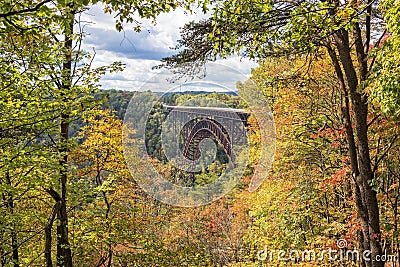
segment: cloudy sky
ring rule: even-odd
[[[95,50],[96,54],[94,64],[96,66],[106,65],[116,61],[120,61],[126,65],[125,71],[119,73],[106,75],[101,81],[102,86],[105,90],[112,88],[126,90],[144,90],[165,91],[178,85],[173,85],[167,84],[166,78],[171,78],[169,73],[152,70],[152,67],[160,63],[159,59],[173,54],[174,52],[171,48],[175,46],[176,42],[180,36],[180,28],[186,23],[192,20],[198,20],[207,16],[199,12],[196,14],[187,14],[182,10],[177,10],[167,14],[163,14],[158,17],[156,26],[147,20],[142,20],[144,31],[138,33],[133,30],[134,25],[125,25],[125,32],[116,32],[113,15],[108,14],[104,14],[101,6],[93,6],[81,16],[81,20],[85,26],[85,31],[87,35],[84,41],[84,48],[89,51]],[[217,61],[219,65],[210,65],[207,70],[208,76],[201,82],[219,84],[223,87],[228,87],[232,90],[237,80],[244,80],[248,77],[252,68],[256,67],[256,64],[245,59],[241,59],[237,57]],[[193,86],[190,90],[194,90]]]

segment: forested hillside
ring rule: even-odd
[[[92,267],[131,266],[145,267],[208,266],[352,266],[369,267],[400,266],[400,227],[399,223],[400,187],[400,0],[326,1],[270,1],[248,0],[233,1],[65,0],[8,0],[0,2],[0,267],[52,266],[63,267],[83,266]],[[197,91],[171,93],[144,91],[127,91],[117,86],[142,81],[114,75],[126,72],[124,61],[139,63],[134,70],[143,76],[144,60],[134,48],[125,59],[122,44],[115,56],[122,61],[102,65],[111,53],[87,49],[89,42],[108,42],[114,31],[150,34],[144,21],[156,27],[159,16],[180,9],[184,15],[203,11],[205,18],[187,23],[181,30],[181,36],[170,56],[151,50],[151,63],[159,62],[155,69],[167,68],[176,78],[199,79],[211,73],[222,82],[232,77],[221,72],[210,73],[209,62],[231,62],[235,55],[258,62],[246,81],[231,81],[237,86],[224,93]],[[85,11],[100,7],[100,20],[112,19],[112,30],[104,23],[105,31],[98,40],[86,33]],[[177,152],[178,156],[172,158],[169,151]],[[115,89],[103,89],[111,83]],[[175,111],[168,106],[180,106]]]

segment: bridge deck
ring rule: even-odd
[[[235,120],[238,116],[241,120],[245,122],[250,114],[250,112],[246,110],[242,109],[227,108],[211,107],[204,107],[182,106],[174,106],[164,105],[164,106],[167,110],[169,112],[173,110],[176,112],[190,113],[194,114],[221,117],[227,118]]]

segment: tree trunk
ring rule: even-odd
[[[45,227],[45,263],[46,267],[53,267],[52,258],[51,253],[52,255],[52,229],[53,223],[59,211],[61,204],[61,200],[59,199],[54,205],[52,211],[52,212]]]
[[[16,230],[15,223],[12,223],[11,234],[10,232],[11,238],[12,258],[13,266],[15,267],[19,267],[19,262],[18,239]],[[15,206],[13,197],[10,192],[9,194],[8,192],[8,198],[4,200],[6,204],[5,206],[9,209],[11,214],[15,214],[14,213]],[[8,172],[7,171],[6,177],[6,181],[9,186],[12,186],[10,176]]]
[[[5,254],[5,250],[2,246],[4,239],[4,228],[0,220],[0,242],[1,240],[0,245],[0,258],[1,256],[0,261],[1,267],[4,267],[6,263],[6,260],[4,254]],[[4,194],[3,197],[4,199]]]
[[[59,225],[57,227],[57,266],[72,267],[72,255],[68,237],[68,228],[67,199],[68,162],[68,154],[69,150],[68,146],[69,134],[69,116],[68,111],[61,114],[60,125],[60,149],[61,159],[59,163],[60,165],[60,179],[61,201],[60,208],[58,214]],[[68,18],[68,22],[64,30],[64,39],[65,57],[62,69],[63,78],[62,87],[63,92],[68,92],[71,90],[72,82],[72,61],[73,39],[74,12],[71,6],[67,14]],[[65,104],[69,101],[68,96],[66,96],[64,100]]]
[[[368,110],[367,97],[363,95],[359,92],[359,86],[366,78],[367,74],[366,63],[366,59],[361,40],[357,40],[358,36],[356,36],[356,49],[359,66],[360,83],[358,79],[357,73],[351,57],[351,52],[348,33],[344,28],[334,33],[335,41],[346,79],[350,94],[355,121],[355,131],[357,138],[357,162],[358,168],[353,168],[353,174],[355,177],[355,199],[358,209],[358,215],[361,224],[363,235],[363,249],[371,251],[371,261],[366,262],[367,266],[379,267],[383,267],[384,263],[380,261],[376,261],[382,253],[380,241],[379,212],[378,204],[375,191],[371,188],[370,183],[373,179],[374,175],[371,165],[368,140],[368,124],[367,120]],[[361,50],[358,46],[361,41]],[[359,29],[357,24],[355,30]]]
[[[58,214],[59,224],[57,227],[57,242],[58,240],[57,247],[57,266],[72,267],[72,255],[68,238],[68,229],[67,224],[68,224],[66,208],[65,202],[64,198],[60,203],[60,208]]]
[[[332,47],[328,44],[326,44],[327,49],[335,70],[336,75],[338,79],[342,97],[341,111],[343,124],[346,130],[350,159],[350,163],[352,171],[352,188],[354,200],[356,205],[358,217],[365,218],[359,221],[361,222],[363,231],[361,237],[361,242],[363,250],[369,250],[370,248],[369,242],[367,242],[362,236],[369,236],[369,232],[363,232],[368,229],[368,225],[366,225],[367,219],[367,215],[364,208],[361,194],[360,189],[357,182],[357,177],[359,177],[359,171],[357,155],[357,149],[354,134],[353,127],[351,121],[350,108],[348,90],[345,83],[343,72],[338,59],[336,53]],[[365,266],[365,262],[362,261],[363,266]]]
[[[19,267],[19,261],[18,244],[17,234],[14,227],[11,231],[12,252],[13,266],[15,267]]]

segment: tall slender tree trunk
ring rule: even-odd
[[[61,204],[61,199],[60,195],[53,189],[51,188],[47,190],[46,190],[52,197],[56,202],[53,207],[52,212],[49,218],[44,230],[45,232],[45,266],[48,267],[53,267],[52,256],[52,229],[54,221],[56,217],[59,212]]]
[[[5,255],[4,257],[5,251],[5,250],[2,245],[4,240],[4,229],[2,224],[0,221],[0,242],[1,240],[0,245],[0,266],[3,267],[5,266],[6,262]]]
[[[15,230],[15,228],[14,227],[11,231],[11,235],[12,249],[12,254],[13,266],[15,267],[19,267],[19,258],[18,245],[18,241],[17,234]]]
[[[72,267],[72,255],[68,235],[68,226],[67,201],[67,191],[68,169],[68,154],[69,150],[68,146],[69,134],[69,111],[65,111],[61,114],[60,125],[60,147],[61,159],[59,163],[60,165],[60,180],[61,202],[58,214],[59,225],[57,227],[57,266]],[[67,21],[64,31],[64,48],[65,57],[62,69],[63,80],[62,83],[62,93],[65,97],[64,102],[68,104],[68,93],[71,89],[72,83],[72,61],[73,39],[74,13],[73,8],[71,6],[67,13]]]
[[[19,249],[18,242],[18,237],[17,235],[15,223],[12,223],[12,228],[10,229],[11,233],[10,232],[11,238],[12,259],[13,265],[15,267],[19,267],[19,254],[18,247]],[[13,196],[9,193],[8,197],[9,198],[5,199],[6,207],[10,210],[10,214],[14,214],[15,205],[14,202]],[[10,176],[8,172],[7,171],[6,178],[6,183],[10,186],[12,186]]]
[[[335,51],[330,45],[329,43],[326,43],[327,50],[333,64],[338,81],[341,92],[342,101],[341,105],[342,121],[345,128],[347,137],[350,159],[350,163],[352,171],[352,187],[353,195],[357,210],[358,217],[362,217],[365,218],[359,222],[364,225],[362,225],[362,229],[368,229],[368,225],[366,225],[367,220],[367,216],[364,208],[360,190],[360,188],[357,183],[356,177],[359,177],[359,171],[357,155],[357,148],[355,140],[353,128],[351,120],[350,109],[350,105],[348,91],[345,81],[343,72],[339,62],[339,60]],[[364,236],[369,236],[369,232],[363,232],[360,236],[362,247],[365,250],[369,250],[370,246],[368,240],[364,240]],[[365,266],[365,262],[361,261],[362,266]]]
[[[67,145],[68,141],[68,130],[69,126],[68,119],[69,118],[67,115],[63,114],[61,118],[61,139],[63,139],[62,144],[63,148],[59,150],[63,155],[60,161],[61,171],[60,183],[61,191],[61,197],[60,206],[58,214],[59,225],[57,227],[57,265],[59,266],[72,267],[72,255],[70,246],[68,238],[68,217],[66,205],[67,197],[68,160],[68,149]]]
[[[337,31],[334,36],[337,50],[338,50],[339,57],[345,76],[351,100],[351,107],[354,114],[355,128],[355,132],[357,139],[356,146],[358,150],[354,151],[354,147],[350,147],[350,153],[356,153],[357,162],[353,162],[354,158],[351,157],[352,163],[352,173],[355,179],[354,190],[354,194],[363,235],[363,249],[371,251],[370,257],[370,261],[366,261],[366,266],[379,267],[384,267],[384,262],[378,260],[382,254],[381,239],[378,203],[376,193],[369,184],[374,177],[374,173],[372,169],[370,155],[368,139],[368,124],[367,120],[368,110],[367,96],[361,94],[359,90],[360,84],[366,80],[367,75],[366,56],[359,31],[359,26],[356,22],[354,33],[356,50],[359,68],[359,79],[352,58],[348,31],[344,29]],[[349,145],[352,142],[348,135]]]

